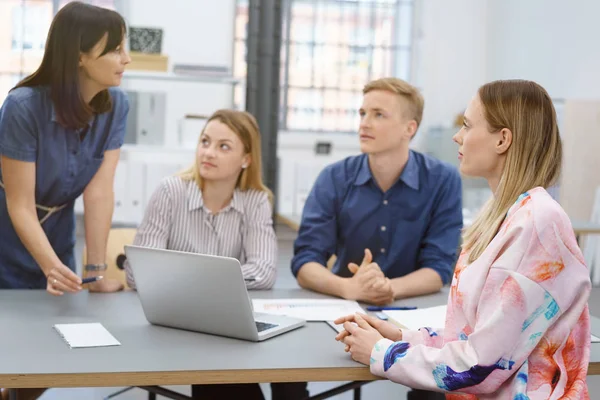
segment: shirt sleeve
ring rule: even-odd
[[[408,341],[393,342],[387,339],[380,340],[372,350],[371,373],[411,387],[428,390],[477,394],[492,394],[521,367],[550,329],[558,320],[567,321],[564,332],[572,330],[586,308],[591,286],[588,272],[581,258],[569,249],[571,240],[562,238],[554,224],[546,223],[544,227],[535,228],[532,218],[527,216],[527,210],[522,210],[521,216],[513,221],[493,248],[498,250],[482,290],[477,309],[476,321],[472,333],[463,340],[450,341],[438,348],[419,343],[415,344]],[[560,334],[558,347],[566,339],[565,334]]]
[[[432,217],[421,243],[421,248],[418,258],[419,268],[430,268],[436,271],[440,276],[444,285],[450,283],[454,265],[457,258],[457,254],[460,243],[460,237],[463,224],[462,207],[462,185],[460,176],[456,170],[452,168],[449,175],[444,181],[433,209]]]
[[[35,162],[37,157],[38,133],[35,123],[35,118],[28,108],[26,102],[19,102],[9,94],[0,110],[0,154],[9,158],[21,161],[30,162]]]
[[[111,130],[107,150],[114,150],[119,148],[123,145],[126,132],[126,127],[129,108],[129,102],[125,93],[120,90],[113,92],[113,106],[115,110],[115,121]]]
[[[272,209],[267,193],[259,192],[258,204],[251,204],[251,209],[245,221],[243,236],[243,244],[246,257],[246,262],[242,267],[242,271],[244,278],[253,279],[247,283],[247,289],[268,289],[272,288],[275,282],[277,274],[277,239],[273,228]],[[254,194],[250,194],[251,198],[256,196]]]
[[[310,262],[315,262],[325,266],[328,260],[335,252],[337,236],[337,204],[335,192],[335,182],[332,169],[328,167],[320,173],[304,205],[302,218],[298,234],[294,244],[294,256],[291,263],[292,273],[296,276],[303,265]]]
[[[170,232],[172,217],[171,211],[172,207],[172,201],[167,180],[163,180],[151,197],[149,201],[142,221],[136,233],[134,241],[134,245],[160,249],[166,249]],[[126,278],[129,288],[136,289],[133,272],[127,259],[124,264],[126,273]]]
[[[439,328],[426,327],[415,330],[401,329],[402,333],[402,342],[408,342],[411,347],[419,345],[424,345],[430,347],[437,348],[441,348],[444,343],[444,328]]]

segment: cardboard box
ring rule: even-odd
[[[127,70],[134,70],[153,71],[168,72],[168,57],[164,55],[156,54],[150,54],[135,52],[131,52],[130,55],[131,59],[131,63],[127,66]]]

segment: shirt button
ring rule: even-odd
[[[382,248],[380,249],[381,253],[385,253],[386,251],[386,249],[384,248]]]
[[[381,231],[386,231],[386,226],[381,226]]]
[[[383,200],[383,204],[386,205],[388,205],[388,201],[387,200]]]

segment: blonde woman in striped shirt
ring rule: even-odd
[[[177,175],[164,179],[152,196],[133,243],[141,246],[207,254],[237,258],[242,265],[242,270],[248,289],[270,289],[276,281],[277,241],[273,228],[272,211],[272,192],[262,183],[260,131],[255,119],[250,113],[231,110],[219,110],[209,118],[200,136],[195,162],[187,169]],[[258,384],[242,384],[238,385],[192,385],[192,397],[205,399],[238,398],[262,400],[264,396]],[[131,268],[126,261],[125,266],[128,285],[135,290],[135,283]]]
[[[273,229],[272,210],[272,194],[262,181],[260,132],[256,121],[252,115],[246,112],[230,110],[219,110],[210,117],[201,134],[194,163],[186,170],[177,175],[163,179],[151,198],[134,241],[137,246],[168,249],[237,258],[242,265],[242,270],[248,289],[270,289],[276,280],[277,240]],[[131,268],[125,263],[128,286],[135,288],[135,283]]]

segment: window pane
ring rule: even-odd
[[[282,41],[281,106],[282,130],[335,131],[354,132],[358,130],[359,119],[357,111],[362,101],[362,88],[369,80],[387,76],[397,76],[404,79],[408,78],[410,69],[412,18],[412,0],[285,0],[285,9],[289,8],[289,26],[285,15]],[[241,7],[245,1],[238,1],[238,19],[248,10]],[[243,52],[236,46],[236,66]]]
[[[14,0],[0,1],[0,72],[3,76],[0,86],[0,97],[3,101],[7,93],[21,77],[34,71],[40,64],[43,54],[47,34],[52,18],[52,0],[30,0],[26,1]]]

